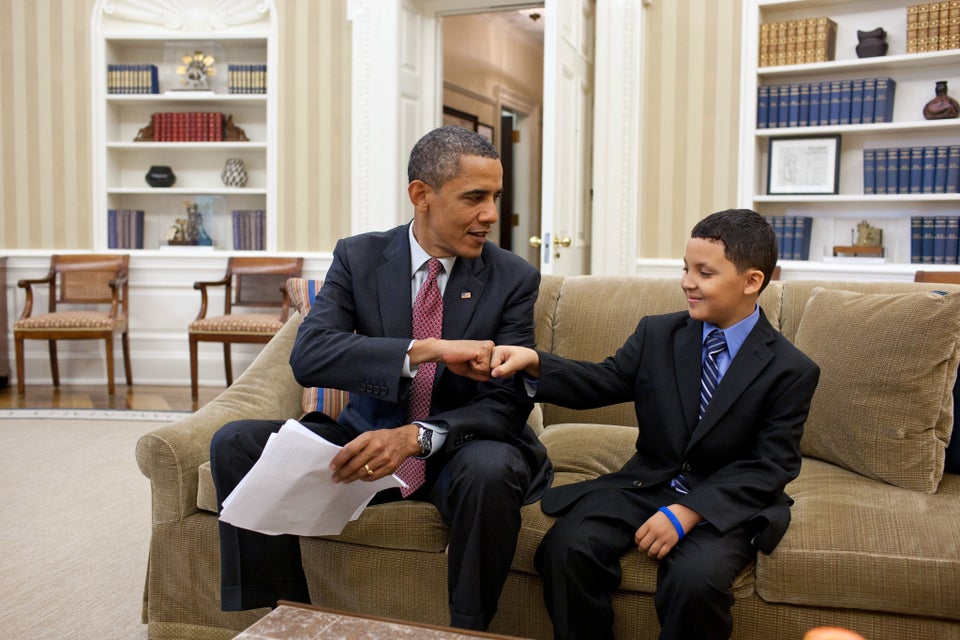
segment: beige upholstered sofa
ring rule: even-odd
[[[774,281],[760,299],[770,321],[821,365],[822,374],[803,441],[804,462],[801,474],[787,489],[796,500],[791,528],[772,555],[762,555],[735,581],[735,639],[800,639],[806,629],[822,624],[854,628],[870,640],[960,639],[960,476],[943,472],[944,448],[953,426],[952,392],[960,355],[960,295],[943,297],[930,289],[960,292],[960,286],[883,283]],[[214,496],[207,463],[210,437],[223,423],[236,418],[287,418],[301,415],[301,394],[287,363],[299,316],[295,315],[233,386],[200,411],[142,437],[136,451],[138,463],[152,484],[153,528],[142,614],[151,638],[229,638],[267,612],[221,613],[218,600],[218,550]],[[370,507],[337,538],[302,538],[303,558],[314,604],[439,624],[446,624],[445,528],[431,504],[409,502]],[[685,308],[678,280],[588,276],[572,278],[544,277],[536,314],[539,347],[570,357],[597,361],[617,349],[642,316]],[[545,405],[530,418],[543,424],[541,435],[556,466],[556,483],[567,483],[618,468],[634,449],[635,421],[631,404],[581,412]],[[545,639],[552,634],[532,560],[535,548],[551,522],[534,503],[525,508],[520,543],[491,631]],[[623,559],[623,583],[614,596],[618,638],[656,638],[658,628],[652,597],[657,564],[634,551]],[[418,581],[417,597],[397,586]]]

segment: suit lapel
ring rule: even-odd
[[[701,371],[702,329],[702,323],[688,318],[687,324],[677,333],[674,343],[674,360],[677,364],[677,381],[678,389],[686,390],[681,394],[681,401],[684,417],[684,423],[690,432],[696,426],[699,409],[699,391]]]
[[[484,271],[483,257],[475,259],[458,259],[448,280],[444,294],[443,338],[458,338],[464,335],[467,327],[476,309],[486,285],[486,280],[482,275]]]
[[[377,291],[384,336],[412,336],[411,282],[410,263],[410,253],[407,226],[401,226],[382,256],[382,263],[377,270]]]
[[[761,311],[761,316],[754,328],[750,333],[718,385],[703,418],[697,425],[688,444],[688,449],[707,433],[729,409],[745,390],[766,367],[773,357],[773,353],[767,345],[775,339],[774,331]]]

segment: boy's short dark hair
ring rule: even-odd
[[[690,238],[703,238],[721,241],[724,245],[725,257],[732,262],[740,274],[748,269],[759,269],[765,277],[760,292],[766,287],[772,277],[778,258],[777,240],[773,228],[765,218],[753,210],[745,209],[730,209],[711,214],[700,221],[692,229]]]

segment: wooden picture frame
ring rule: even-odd
[[[476,131],[490,142],[495,144],[494,137],[494,127],[483,123],[478,123]]]
[[[839,160],[841,136],[837,135],[817,136],[777,137],[768,140],[767,195],[836,195],[839,191]]]
[[[443,116],[442,121],[444,126],[452,125],[453,126],[459,126],[475,132],[477,131],[478,117],[474,115],[444,105],[443,110]]]

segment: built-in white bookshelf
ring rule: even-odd
[[[863,149],[949,145],[960,145],[960,120],[924,120],[923,106],[935,96],[936,81],[947,81],[950,95],[960,96],[960,48],[920,53],[907,53],[907,6],[918,3],[894,0],[744,0],[743,12],[741,96],[742,104],[740,157],[741,173],[737,192],[740,206],[752,208],[767,216],[812,216],[809,262],[823,262],[815,270],[853,271],[868,262],[851,257],[834,262],[833,246],[851,244],[857,224],[863,220],[883,230],[884,264],[870,267],[874,271],[888,269],[893,275],[911,264],[911,218],[915,216],[960,216],[960,193],[911,194],[864,194]],[[758,128],[757,99],[759,86],[855,79],[869,77],[888,77],[896,81],[892,122],[842,125]],[[838,194],[832,195],[768,195],[767,188],[770,141],[802,136],[825,136],[840,135]],[[837,26],[834,61],[775,66],[759,66],[760,24],[817,17],[829,17]],[[857,30],[868,31],[879,27],[887,31],[888,52],[881,57],[857,58]],[[808,267],[784,263],[784,270]],[[946,263],[937,268],[952,269]]]
[[[93,245],[96,250],[108,249],[108,209],[144,211],[143,251],[159,250],[166,245],[169,230],[179,218],[186,218],[186,205],[197,202],[203,215],[203,225],[217,252],[234,250],[232,210],[264,210],[264,249],[276,252],[276,83],[270,75],[276,71],[276,22],[271,2],[242,0],[230,3],[199,2],[189,11],[175,15],[165,13],[161,2],[148,11],[142,3],[120,0],[99,3],[92,20],[93,132],[94,214]],[[244,132],[247,141],[135,141],[140,131],[150,124],[153,113],[221,113]],[[131,94],[108,91],[108,66],[116,64],[157,66],[157,93]],[[217,72],[207,76],[207,89],[185,90],[177,70],[183,58],[196,52],[215,57],[209,66]],[[258,65],[266,68],[265,93],[231,93],[228,86],[228,65]],[[229,158],[241,158],[249,178],[244,186],[226,186],[220,176]],[[172,187],[151,187],[144,178],[151,166],[170,166],[177,180]],[[193,249],[178,247],[177,255]]]

